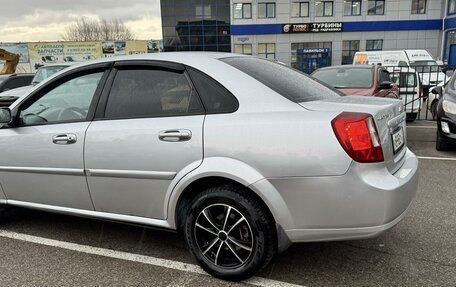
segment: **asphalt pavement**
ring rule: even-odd
[[[408,126],[408,146],[420,157],[420,177],[419,192],[408,214],[402,222],[378,238],[368,240],[324,243],[295,244],[284,253],[276,257],[264,271],[251,281],[235,284],[218,280],[206,275],[194,265],[194,261],[185,247],[184,240],[176,233],[122,224],[22,209],[13,209],[0,224],[0,286],[245,286],[249,285],[270,286],[288,286],[292,284],[310,286],[456,286],[456,152],[439,152],[435,150],[435,122],[418,121]]]

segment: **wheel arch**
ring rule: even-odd
[[[279,238],[283,229],[289,229],[293,224],[290,213],[286,204],[279,192],[256,170],[245,163],[234,159],[217,157],[218,158],[206,158],[199,167],[182,177],[174,187],[168,197],[167,216],[167,220],[171,227],[175,229],[179,229],[181,221],[180,214],[185,214],[185,211],[193,198],[207,187],[223,184],[232,184],[244,188],[247,192],[251,192],[270,213],[277,226]]]

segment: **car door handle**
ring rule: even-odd
[[[192,135],[191,131],[189,130],[166,130],[168,131],[163,131],[159,133],[159,139],[163,141],[172,142],[187,141],[191,139]]]
[[[61,135],[57,135],[53,136],[52,140],[54,144],[64,145],[67,144],[71,144],[76,143],[77,139],[76,135],[72,134],[59,134]]]

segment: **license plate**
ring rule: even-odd
[[[401,127],[400,129],[392,134],[393,148],[394,153],[396,154],[404,145],[404,137],[403,128]]]

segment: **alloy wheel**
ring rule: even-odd
[[[210,262],[221,268],[236,268],[241,266],[247,262],[251,256],[254,245],[254,239],[251,227],[248,221],[243,214],[233,207],[225,204],[214,204],[205,208],[199,213],[194,226],[194,232],[195,240],[202,255]]]

